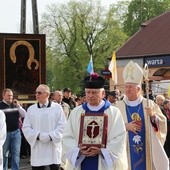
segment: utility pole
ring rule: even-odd
[[[39,30],[38,17],[37,2],[37,0],[32,0],[32,11],[33,27],[33,33],[35,34],[39,34]],[[21,13],[20,28],[20,32],[21,34],[25,34],[26,32],[26,0],[21,0]]]
[[[34,34],[39,34],[39,30],[38,17],[37,3],[37,0],[32,0],[32,9],[33,23],[33,30]]]
[[[26,0],[21,0],[21,14],[20,27],[20,32],[21,34],[25,34],[26,32]]]

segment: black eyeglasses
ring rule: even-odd
[[[41,95],[42,94],[46,92],[36,91],[35,90],[35,94]]]

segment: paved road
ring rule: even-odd
[[[20,162],[20,166],[19,170],[31,170],[30,162],[30,158],[22,159],[21,157]],[[45,170],[49,170],[49,167],[46,167]],[[10,168],[9,170],[11,170]]]
[[[29,163],[30,159],[31,158],[28,158],[24,159],[20,159],[20,168],[18,169],[23,170],[31,170],[30,161]],[[10,168],[9,170],[11,170]]]
[[[30,162],[30,158],[26,158],[28,159],[21,159],[20,162],[20,170],[31,170]]]
[[[20,170],[31,170],[30,161],[29,163],[30,159],[31,158],[27,158],[25,159],[21,159],[20,162]],[[47,168],[46,166],[46,170],[49,170],[48,166]],[[10,170],[12,169],[7,169]]]

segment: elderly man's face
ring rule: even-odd
[[[125,93],[129,100],[133,101],[137,99],[139,96],[141,90],[140,87],[134,84],[126,84],[125,87]]]
[[[104,89],[85,89],[86,95],[86,101],[92,106],[98,106],[101,101],[104,97],[105,96],[105,92]]]
[[[13,99],[13,92],[11,91],[6,91],[3,96],[3,100],[7,103],[9,104],[12,103]]]
[[[62,92],[55,92],[54,95],[54,100],[60,103],[62,101],[63,97],[63,96]]]
[[[43,104],[44,103],[48,100],[49,96],[49,92],[47,92],[47,90],[41,86],[38,86],[35,93],[36,99],[38,102]]]
[[[157,100],[157,104],[160,106],[164,105],[163,104],[164,98],[161,98],[161,97]]]

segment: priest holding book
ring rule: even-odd
[[[125,126],[123,120],[122,114],[120,113],[119,109],[111,105],[108,101],[104,99],[105,95],[104,84],[104,79],[96,73],[93,73],[89,76],[85,77],[84,81],[86,97],[87,102],[73,109],[68,120],[68,122],[64,132],[63,141],[63,154],[67,159],[67,169],[70,170],[127,170],[127,163],[125,138],[126,134]]]

